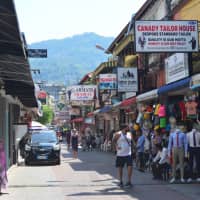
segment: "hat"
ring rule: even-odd
[[[134,127],[135,132],[136,131],[140,130],[140,126],[138,124],[134,124],[133,129]]]
[[[154,128],[155,131],[160,129],[160,126],[158,125],[157,124]]]

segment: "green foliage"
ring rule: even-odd
[[[96,49],[95,45],[98,44],[106,48],[110,45],[113,40],[113,37],[106,37],[100,36],[94,33],[86,33],[58,40],[50,40],[32,44],[31,43],[30,48],[38,48],[47,49],[48,58],[30,58],[30,64],[32,69],[40,69],[41,74],[33,74],[33,79],[36,81],[41,81],[39,80],[45,81],[48,83],[62,84],[67,85],[77,84],[86,74],[93,71],[98,67],[101,62],[107,61],[107,56],[102,50]]]
[[[42,107],[43,111],[43,116],[38,119],[39,122],[43,124],[48,124],[52,122],[54,114],[52,109],[48,106],[47,105],[43,105]]]

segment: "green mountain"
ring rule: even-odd
[[[76,35],[72,37],[68,37],[63,39],[59,39],[49,40],[31,44],[28,48],[39,49],[47,49],[48,54],[48,58],[29,58],[30,64],[32,69],[39,69],[41,74],[33,73],[33,79],[36,81],[44,81],[47,83],[54,83],[68,85],[76,84],[84,75],[92,71],[102,62],[106,61],[109,56],[99,49],[95,47],[96,44],[100,45],[105,48],[106,48],[110,45],[114,38],[110,37],[106,37],[100,36],[94,33],[85,33],[80,35]]]

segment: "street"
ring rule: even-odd
[[[38,200],[42,199],[55,200],[69,200],[78,199],[80,200],[85,199],[89,200],[100,199],[104,199],[127,200],[131,199],[146,200],[155,200],[159,199],[166,200],[172,199],[181,200],[199,199],[200,192],[198,184],[176,184],[170,185],[168,182],[152,180],[150,172],[141,173],[134,169],[133,182],[133,188],[129,189],[120,189],[117,185],[118,182],[116,174],[117,171],[115,167],[115,156],[109,152],[98,152],[94,151],[90,152],[85,152],[79,151],[79,159],[73,159],[71,152],[68,152],[65,144],[62,144],[62,153],[61,151],[62,161],[60,166],[24,166],[23,163],[19,166],[15,166],[8,170],[8,174],[9,184],[7,189],[1,197],[1,199],[8,200]]]

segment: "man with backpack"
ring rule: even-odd
[[[132,187],[131,179],[132,175],[133,160],[132,157],[132,144],[131,146],[132,140],[132,135],[130,131],[129,133],[129,127],[127,126],[121,126],[120,129],[120,131],[115,134],[113,138],[113,144],[116,150],[116,166],[118,169],[119,177],[120,181],[119,186],[122,187],[124,186],[123,183],[123,169],[124,165],[127,165],[128,175],[128,179],[126,184],[125,185],[125,187]]]

